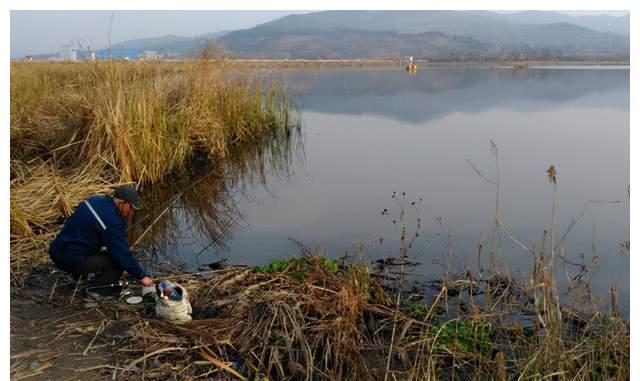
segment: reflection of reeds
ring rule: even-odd
[[[150,206],[152,210],[140,214],[138,223],[133,232],[134,242],[138,241],[138,236],[148,228],[151,229],[142,242],[145,247],[153,247],[168,254],[175,251],[175,244],[180,240],[180,234],[191,234],[201,236],[208,240],[216,242],[216,246],[223,245],[224,241],[223,237],[227,235],[238,217],[238,213],[233,202],[227,191],[225,178],[219,168],[206,168],[204,173],[194,171],[193,177],[186,176],[167,180],[148,188],[143,195],[144,204]]]
[[[226,240],[230,237],[241,216],[232,192],[239,191],[249,197],[251,192],[258,187],[268,188],[266,181],[267,175],[285,177],[293,173],[294,158],[302,151],[300,128],[292,130],[278,130],[273,132],[269,138],[250,145],[238,145],[229,150],[224,162],[216,164],[203,160],[190,163],[185,170],[146,189],[143,194],[143,202],[149,208],[139,215],[132,236],[132,242],[139,242],[141,233],[146,235],[141,244],[148,248],[152,247],[166,254],[177,256],[176,246],[181,234],[202,239],[202,251],[223,248]],[[180,253],[184,260],[188,253]],[[196,251],[195,256],[203,253]]]

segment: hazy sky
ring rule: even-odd
[[[10,26],[10,49],[12,58],[29,54],[54,53],[60,50],[61,46],[76,41],[96,49],[105,47],[107,44],[112,14],[113,22],[111,37],[112,43],[138,38],[155,37],[171,34],[186,36],[193,36],[213,32],[248,28],[293,13],[304,13],[309,11],[104,11],[11,11]]]
[[[310,11],[11,11],[10,24],[10,47],[11,57],[20,57],[28,54],[57,53],[64,44],[78,43],[97,49],[105,47],[107,44],[112,14],[113,20],[111,36],[112,44],[131,39],[163,36],[169,34],[192,36],[213,32],[248,28],[293,13],[305,13]],[[620,15],[628,12],[607,12],[593,11],[586,14],[605,14]],[[586,13],[576,11],[567,13],[577,15]]]

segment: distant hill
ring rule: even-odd
[[[328,11],[307,14],[291,15],[249,29],[227,33],[219,39],[220,43],[241,57],[270,58],[317,58],[322,57],[341,58],[396,57],[400,54],[408,54],[423,58],[442,59],[464,56],[474,57],[515,53],[539,57],[610,57],[629,56],[629,36],[597,31],[567,22],[543,23],[543,17],[555,18],[556,14],[552,12],[523,12],[512,14],[501,14],[485,11]],[[568,16],[557,18],[562,20],[573,17]],[[523,23],[530,18],[533,23]]]
[[[620,16],[597,15],[595,16],[572,16],[558,12],[540,11],[524,11],[514,13],[502,14],[501,18],[511,23],[526,24],[540,24],[563,23],[569,23],[591,29],[596,31],[613,33],[628,36],[630,32],[630,15]]]
[[[480,56],[491,50],[490,44],[480,42],[467,37],[449,36],[439,32],[430,32],[414,34],[400,34],[396,32],[372,31],[364,31],[344,29],[336,29],[327,31],[305,31],[282,33],[262,30],[257,34],[251,30],[243,31],[236,33],[229,39],[222,38],[220,41],[226,49],[230,50],[241,57],[270,58],[336,59],[347,58],[394,58],[411,55],[418,57],[430,57],[434,59],[444,59],[453,55],[458,56],[468,54]]]
[[[543,24],[567,23],[601,32],[607,32],[629,35],[629,16],[572,16],[556,12],[542,11],[529,11],[510,13],[499,13],[488,11],[469,11],[419,10],[417,11],[329,11],[287,16],[255,27],[282,31],[346,29],[386,31],[395,31],[401,33],[418,33],[432,31],[438,31],[446,34],[467,36],[482,40],[507,39],[506,35],[524,24],[538,25]]]
[[[117,43],[112,45],[112,51],[134,49],[138,51],[156,51],[162,54],[170,56],[190,56],[198,53],[203,48],[227,33],[229,31],[222,31],[220,32],[210,33],[193,37],[188,37],[172,35],[168,35],[160,37],[139,39],[129,40]]]

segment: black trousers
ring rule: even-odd
[[[90,291],[98,293],[102,295],[115,296],[119,295],[121,291],[121,287],[100,287],[118,282],[123,274],[124,270],[117,262],[106,253],[98,253],[88,257],[82,262],[72,264],[54,261],[57,267],[73,276],[77,281],[81,278],[89,283],[88,287]],[[93,278],[89,280],[89,274],[94,274]]]

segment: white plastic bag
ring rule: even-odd
[[[176,283],[170,284],[174,288],[180,288],[182,292],[182,300],[173,300],[162,297],[162,293],[158,292],[156,295],[156,304],[155,308],[156,312],[156,316],[160,319],[167,320],[177,323],[184,323],[192,321],[192,308],[188,299],[188,293],[183,287]]]

